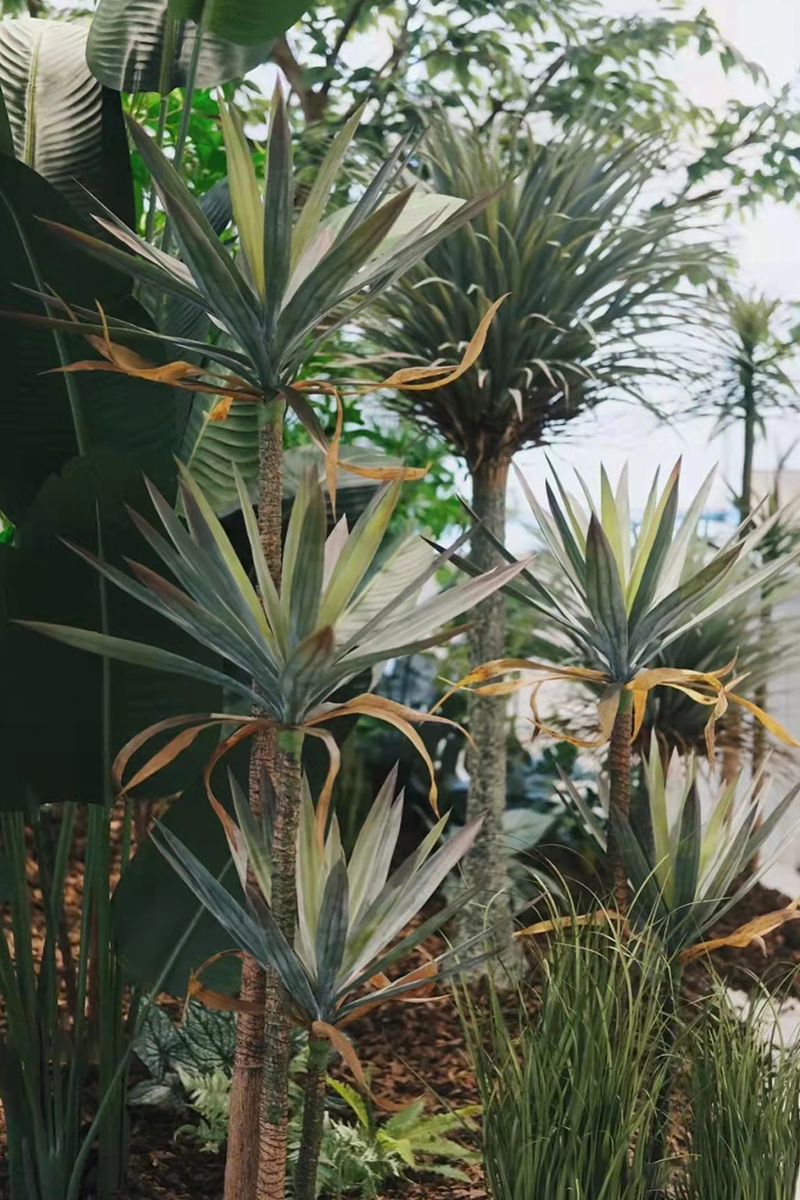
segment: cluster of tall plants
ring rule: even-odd
[[[670,964],[644,922],[634,939],[603,911],[596,924],[581,924],[573,911],[557,933],[550,932],[550,941],[535,952],[532,980],[520,986],[512,998],[490,985],[488,1011],[464,988],[460,1004],[482,1100],[484,1165],[492,1194],[500,1200],[545,1196],[568,1200],[638,1200],[644,1196],[780,1198],[794,1197],[798,1170],[797,1132],[800,1095],[800,1047],[781,1039],[771,998],[758,992],[737,1012],[721,980],[712,979],[710,994],[671,1013],[665,1001],[678,988]],[[666,1112],[662,1100],[671,1078],[680,1078],[679,1105]],[[677,1153],[671,1152],[668,1133],[681,1145]]]
[[[265,58],[305,4],[144,5],[132,21],[114,0],[104,0],[89,27],[35,21],[0,24],[0,228],[7,250],[1,335],[11,374],[2,403],[0,570],[8,748],[2,837],[10,870],[14,958],[2,940],[0,984],[8,1016],[0,1088],[9,1116],[13,1195],[77,1200],[89,1154],[98,1140],[100,1193],[108,1195],[124,1178],[124,1086],[144,996],[169,983],[238,1013],[225,1186],[226,1200],[283,1200],[287,1177],[290,1025],[307,1028],[310,1043],[296,1186],[300,1200],[315,1197],[329,1059],[339,1054],[364,1089],[369,1085],[346,1026],[375,1005],[427,996],[434,987],[486,961],[485,929],[465,921],[455,948],[396,979],[385,972],[473,899],[485,904],[505,884],[496,839],[505,796],[503,696],[520,668],[589,685],[598,694],[602,742],[610,740],[610,856],[620,917],[641,921],[628,881],[656,913],[659,951],[677,964],[695,950],[716,901],[772,829],[748,800],[736,822],[720,801],[707,854],[692,788],[676,827],[631,806],[631,748],[653,687],[673,687],[710,710],[706,745],[713,756],[715,720],[738,703],[785,741],[792,738],[727,681],[734,665],[656,667],[656,652],[783,570],[784,554],[731,582],[778,520],[744,524],[728,545],[698,564],[694,537],[707,489],[678,525],[678,472],[653,492],[634,541],[625,481],[585,509],[557,482],[546,512],[525,484],[540,531],[564,577],[566,597],[505,549],[505,486],[513,455],[616,392],[637,398],[673,368],[650,346],[690,320],[714,247],[696,237],[697,204],[645,204],[664,147],[647,135],[612,141],[576,123],[543,146],[463,139],[437,124],[425,189],[415,187],[419,150],[402,136],[359,189],[337,188],[363,112],[352,110],[309,176],[297,177],[291,120],[280,84],[271,102],[262,175],[234,103],[218,102],[228,183],[196,195],[182,170],[195,89],[236,79]],[[421,472],[372,456],[349,456],[342,437],[343,406],[329,352],[357,328],[370,347],[408,360],[370,383],[439,432],[466,461],[474,482],[470,557],[412,535],[389,536],[402,487]],[[470,612],[471,790],[467,825],[441,845],[434,765],[415,726],[445,720],[375,695],[371,677],[386,661],[435,647],[462,630],[451,622]],[[405,863],[393,864],[403,807],[391,775],[346,856],[331,801],[340,758],[336,729],[364,714],[400,730],[425,761],[436,823]],[[64,808],[53,854],[39,854],[47,933],[38,973],[26,942],[30,916],[22,805],[69,801],[90,804],[79,957],[73,965],[59,898],[69,856],[75,809]],[[505,658],[504,589],[557,629],[569,653],[555,664]],[[468,887],[435,915],[406,928],[466,853]],[[285,429],[291,419],[311,448],[286,512]],[[123,116],[120,90],[160,93],[155,135]],[[138,803],[178,795],[174,807],[131,854]],[[652,1129],[632,1130],[630,1096],[620,1096],[620,1140],[662,1135],[664,1086],[653,1091]],[[343,470],[369,484],[354,522],[338,514],[337,483]],[[147,170],[148,212],[137,232],[127,135]],[[625,989],[617,979],[594,1015],[611,1045]],[[50,754],[30,722],[41,672],[54,682],[45,712]],[[609,1145],[588,1160],[590,1177],[628,1172],[627,1156]],[[101,1095],[87,1134],[80,1129],[85,1080],[97,1060]],[[70,1068],[62,1071],[57,946],[66,983]],[[183,106],[170,157],[163,152],[170,90],[183,87]],[[123,796],[120,880],[114,874],[111,811]],[[322,781],[314,800],[305,773],[314,747],[322,750]],[[69,83],[32,102],[47,64]],[[450,563],[472,576],[436,593],[433,580]],[[169,917],[143,939],[141,915],[148,900]],[[672,1023],[663,1006],[651,1018],[664,1023],[653,1044],[668,1048]],[[490,936],[500,950],[511,937],[508,913]],[[327,429],[317,397],[335,403],[335,426]],[[668,875],[658,854],[679,829]],[[560,1041],[561,1069],[570,1065],[576,1044]],[[564,1112],[589,1121],[566,1096]]]
[[[356,1011],[397,994],[426,992],[433,970],[380,990],[366,1001],[357,996],[380,971],[417,943],[402,939],[386,959],[385,950],[458,860],[480,826],[465,831],[428,861],[443,827],[441,822],[400,872],[389,873],[402,807],[382,794],[347,867],[334,822],[327,822],[339,751],[328,723],[365,712],[401,728],[431,764],[413,727],[420,715],[367,693],[357,682],[387,658],[437,644],[456,616],[519,572],[506,567],[418,602],[441,560],[418,537],[387,546],[385,536],[405,471],[379,464],[351,466],[375,483],[384,480],[350,530],[344,517],[328,527],[341,459],[338,433],[329,440],[308,396],[331,386],[303,381],[303,364],[441,238],[463,224],[487,201],[419,201],[401,184],[410,164],[407,146],[401,141],[360,195],[332,217],[325,212],[361,114],[349,121],[333,141],[311,187],[296,204],[289,120],[279,87],[272,104],[263,184],[258,178],[236,110],[223,107],[229,170],[229,208],[195,198],[180,177],[181,146],[170,161],[134,122],[128,126],[167,218],[158,244],[132,230],[130,208],[104,189],[102,151],[93,147],[83,126],[104,112],[123,166],[128,162],[118,96],[107,97],[87,67],[56,165],[36,162],[58,184],[71,148],[70,167],[87,189],[73,192],[89,222],[14,154],[33,145],[33,126],[48,115],[27,105],[42,56],[84,44],[74,27],[2,29],[5,38],[27,52],[8,70],[14,75],[4,128],[4,209],[11,248],[8,287],[21,286],[46,307],[16,314],[25,354],[16,356],[30,421],[31,399],[64,432],[45,463],[22,436],[5,461],[4,504],[19,529],[4,558],[5,608],[14,617],[65,607],[35,594],[40,572],[52,562],[54,532],[70,534],[100,571],[81,617],[98,632],[37,622],[63,644],[94,650],[99,671],[79,682],[90,695],[101,765],[84,749],[90,790],[81,774],[41,783],[43,774],[15,747],[18,787],[40,800],[71,795],[97,805],[91,810],[87,870],[97,887],[85,891],[78,984],[71,998],[72,1064],[65,1106],[58,1051],[41,1062],[40,1046],[52,1045],[54,942],[49,941],[38,984],[24,942],[29,924],[20,820],[8,824],[5,838],[22,882],[12,900],[17,962],[4,957],[4,1000],[12,1009],[9,1070],[2,1085],[14,1129],[14,1193],[77,1197],[88,1154],[100,1132],[101,1163],[110,1149],[114,1169],[100,1172],[101,1191],[116,1187],[125,1173],[119,1117],[136,1018],[136,992],[129,995],[126,1033],[103,1047],[100,1105],[87,1137],[80,1137],[84,1053],[91,1053],[88,1017],[94,995],[100,1028],[121,1026],[124,999],[119,962],[110,928],[111,828],[114,779],[120,785],[126,763],[151,737],[162,738],[147,763],[140,758],[125,780],[122,877],[116,889],[115,914],[139,899],[154,841],[128,866],[134,803],[130,796],[212,727],[233,728],[214,758],[253,734],[248,803],[232,782],[237,825],[214,797],[209,761],[205,788],[229,840],[251,916],[212,872],[165,828],[160,845],[216,920],[209,933],[225,943],[223,929],[244,953],[225,1194],[284,1196],[290,1017],[313,1031],[298,1190],[313,1197],[328,1039],[362,1079],[361,1068],[340,1026],[348,1000]],[[328,506],[316,465],[301,478],[284,539],[283,516],[283,421],[289,407],[317,447],[330,493]],[[320,852],[296,879],[295,860],[303,783],[303,740],[317,738],[329,757],[328,777],[316,807],[310,854]],[[198,14],[187,66],[184,117],[212,46],[233,72],[214,13]],[[149,516],[134,515],[145,558],[128,578],[114,565],[127,541],[122,507],[133,499]],[[136,49],[104,10],[90,29],[89,57]],[[460,367],[403,372],[403,381],[431,385],[473,365],[487,322],[480,322]],[[197,910],[172,940],[168,958],[157,963],[149,982],[159,987],[198,928]],[[218,516],[233,500],[241,511],[248,549],[242,559]],[[78,297],[66,277],[78,262],[99,263],[99,272]],[[129,603],[116,608],[115,585],[161,619],[128,622]],[[179,480],[169,457],[189,445],[194,469],[203,468],[205,490],[186,469]],[[29,647],[13,626],[3,631],[21,675]],[[171,81],[172,14],[161,42],[164,87]],[[63,880],[71,820],[61,825],[56,881]],[[80,495],[77,520],[60,521],[65,495]],[[27,354],[56,373],[31,381]],[[142,705],[143,668],[160,673]],[[55,1128],[57,1168],[41,1138]],[[236,243],[220,241],[219,232],[233,219]],[[173,696],[163,688],[165,673],[183,681]],[[365,875],[378,847],[384,873]],[[248,46],[258,31],[240,22],[239,35]],[[154,571],[155,554],[180,585]],[[171,776],[196,811],[184,776]],[[144,735],[136,732],[142,717],[158,717]],[[52,1003],[45,1009],[33,997],[37,985]],[[188,357],[164,362],[164,347]],[[59,908],[47,912],[55,938]],[[149,514],[160,517],[164,534],[155,531]],[[186,958],[197,969],[195,944]]]

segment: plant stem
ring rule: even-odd
[[[241,1013],[237,1019],[236,1051],[231,1084],[229,1130],[225,1174],[224,1200],[256,1200],[264,1060],[264,1015],[266,976],[256,961],[248,957],[244,960],[240,993],[241,999],[262,1005],[260,1013]],[[260,442],[261,477],[259,519],[262,548],[272,577],[279,587],[281,559],[283,402],[275,400],[270,403]],[[249,798],[251,810],[258,818],[261,814],[264,771],[274,780],[276,747],[272,732],[263,728],[253,739],[249,783]]]
[[[632,694],[628,689],[622,689],[619,705],[612,729],[609,750],[608,762],[610,781],[610,811],[626,821],[630,810],[631,776]],[[617,911],[625,915],[628,910],[628,887],[627,874],[613,830],[609,824],[608,839],[608,873]]]
[[[329,1043],[322,1039],[312,1038],[309,1043],[308,1067],[304,1092],[303,1122],[295,1185],[296,1200],[315,1200],[317,1176],[323,1133],[326,1091],[326,1074],[330,1053]]]
[[[663,1075],[657,1087],[653,1121],[653,1130],[648,1151],[647,1169],[649,1176],[649,1194],[661,1195],[659,1188],[662,1181],[663,1163],[667,1148],[674,1074],[673,1057],[680,1030],[680,1023],[677,1003],[680,992],[683,969],[679,962],[673,962],[665,977],[662,992],[663,1023],[658,1041],[659,1056],[663,1064]]]
[[[751,361],[753,347],[745,346],[747,358],[741,369],[743,423],[744,431],[743,461],[741,490],[738,504],[741,521],[745,521],[750,514],[752,503],[752,483],[757,414],[755,393],[754,369]]]
[[[269,970],[266,974],[265,1003],[264,1090],[261,1119],[257,1200],[284,1200],[286,1181],[288,1106],[288,1084],[290,1060],[290,1029],[283,990],[275,973]],[[279,732],[277,742],[275,789],[275,816],[272,839],[272,911],[279,928],[291,945],[294,937],[296,914],[295,858],[301,791],[303,733],[290,728]]]
[[[478,898],[484,904],[492,904],[491,919],[493,924],[501,922],[494,935],[498,945],[511,945],[512,922],[507,892],[507,855],[503,842],[503,817],[506,801],[506,761],[507,719],[505,698],[470,695],[467,723],[475,745],[467,752],[467,767],[470,778],[466,817],[468,821],[485,813],[486,820],[478,839],[464,862],[464,874],[467,885],[478,889]],[[499,540],[504,542],[506,526],[506,495],[509,461],[504,458],[497,460],[484,460],[472,472],[472,506],[487,530]],[[506,626],[505,598],[499,591],[477,606],[471,614],[472,626],[468,636],[469,664],[471,668],[503,656],[505,652]],[[502,561],[488,537],[478,527],[472,540],[470,559],[483,571],[487,571]],[[466,910],[461,920],[461,937],[473,936],[476,932],[474,911]]]
[[[159,110],[155,141],[159,149],[163,149],[164,136],[169,107],[170,90],[169,86],[173,62],[176,23],[167,10],[165,17],[164,35],[162,42],[158,90],[160,95]],[[150,193],[145,232],[145,238],[148,243],[153,241],[158,196],[154,181]]]
[[[202,48],[205,24],[205,6],[195,26],[195,37],[183,91],[183,105],[180,125],[173,158],[173,165],[176,172],[180,174],[184,150],[190,124],[197,74]],[[171,240],[170,222],[166,220],[163,232],[161,248],[165,253],[169,252]]]

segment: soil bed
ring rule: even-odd
[[[427,1090],[434,1109],[434,1095],[444,1105],[455,1107],[476,1102],[478,1098],[458,1015],[449,999],[430,1004],[398,1004],[370,1014],[350,1030],[362,1061],[372,1067],[375,1093],[381,1098],[402,1103],[414,1099]],[[224,1156],[203,1152],[173,1138],[176,1127],[188,1117],[152,1108],[131,1109],[131,1154],[128,1186],[117,1195],[119,1200],[222,1200]],[[750,993],[761,982],[783,995],[800,996],[800,922],[788,924],[765,939],[765,951],[757,943],[744,950],[723,949],[710,956],[714,967],[730,986]],[[391,1185],[384,1195],[408,1200],[486,1200],[479,1169],[474,1171],[470,1185],[425,1176]],[[713,932],[715,936],[728,932],[758,915],[784,907],[789,900],[780,893],[758,885]],[[708,991],[708,964],[702,961],[691,964],[684,977],[688,999],[698,998]],[[0,1196],[4,1194],[2,1151],[0,1147]]]

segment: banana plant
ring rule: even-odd
[[[86,63],[87,22],[20,18],[0,22],[0,83],[12,136],[10,152],[50,182],[78,212],[88,214],[89,190],[124,222],[132,223],[135,218],[133,184],[120,97],[104,87],[95,79]]]
[[[642,771],[642,790],[635,794],[627,818],[611,811],[609,816],[635,896],[630,911],[631,920],[655,931],[670,958],[682,964],[720,945],[745,945],[776,927],[776,914],[761,917],[729,935],[703,943],[705,930],[720,921],[754,886],[773,863],[770,859],[741,879],[746,867],[753,861],[768,839],[784,825],[784,841],[795,831],[784,822],[800,791],[798,782],[766,814],[764,771],[747,781],[740,775],[727,782],[699,775],[697,756],[671,754],[665,770],[658,739],[654,732]],[[573,780],[561,772],[562,797],[572,806],[602,850],[607,849],[603,825],[587,806]],[[700,796],[711,784],[712,798],[705,820]]]
[[[771,561],[732,580],[737,564],[743,564],[779,518],[777,513],[755,529],[744,524],[702,566],[698,560],[698,527],[713,480],[713,472],[706,478],[678,524],[680,461],[661,489],[655,475],[638,531],[632,527],[627,470],[623,471],[614,490],[602,466],[599,501],[578,475],[585,505],[556,477],[546,487],[549,511],[539,503],[521,471],[515,469],[543,539],[565,585],[557,595],[526,567],[512,588],[516,596],[560,632],[575,662],[552,664],[524,659],[501,659],[481,666],[463,679],[460,685],[475,685],[479,694],[496,694],[527,686],[526,680],[485,682],[520,670],[537,672],[542,678],[583,682],[600,691],[598,738],[581,739],[548,728],[539,720],[534,689],[532,706],[534,726],[583,746],[599,746],[609,742],[610,806],[623,820],[629,812],[631,744],[644,718],[648,694],[656,687],[676,689],[711,711],[704,729],[708,753],[713,760],[715,722],[732,703],[743,707],[785,743],[800,746],[791,735],[750,700],[736,693],[733,661],[705,671],[654,665],[660,652],[749,593],[757,591],[786,566],[787,558]],[[609,855],[616,879],[618,907],[627,907],[627,880],[612,836]],[[517,560],[497,539],[492,542],[508,562]],[[790,562],[800,557],[797,549],[788,553]]]
[[[383,785],[365,821],[348,862],[344,853],[335,814],[323,833],[307,784],[303,784],[296,873],[297,926],[293,945],[282,936],[271,911],[273,884],[271,865],[273,806],[266,802],[263,821],[258,825],[232,773],[229,779],[237,822],[225,813],[223,822],[249,908],[245,910],[168,828],[157,826],[153,833],[155,843],[194,894],[222,924],[241,951],[276,971],[288,995],[293,1019],[310,1031],[309,1068],[306,1085],[302,1141],[295,1184],[298,1200],[314,1200],[325,1105],[325,1073],[331,1048],[342,1056],[365,1089],[366,1080],[353,1047],[343,1029],[366,1012],[393,1001],[420,997],[484,957],[483,951],[464,957],[470,947],[453,948],[396,979],[387,978],[385,971],[415,950],[466,902],[464,894],[402,936],[405,929],[472,845],[483,821],[481,817],[467,825],[435,851],[448,817],[440,818],[410,857],[392,872],[391,866],[402,821],[403,794],[396,795],[396,767]],[[220,1001],[195,979],[190,986],[196,995],[212,1003]],[[257,886],[247,883],[249,866]]]

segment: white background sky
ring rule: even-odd
[[[669,468],[680,454],[683,458],[683,494],[686,498],[715,463],[719,464],[719,478],[712,501],[722,504],[726,499],[725,480],[737,480],[742,456],[735,433],[723,435],[709,444],[714,421],[683,418],[672,427],[665,427],[630,405],[602,404],[596,413],[575,421],[569,439],[547,451],[559,468],[573,466],[594,478],[600,458],[615,476],[626,459],[630,460],[637,503],[643,503],[646,480],[658,463]],[[800,208],[766,202],[754,216],[743,221],[735,216],[728,222],[728,233],[741,265],[740,281],[788,301],[800,301]],[[709,0],[706,7],[725,34],[746,56],[763,66],[774,89],[789,81],[800,68],[800,3],[796,0]],[[759,98],[759,90],[746,80],[727,78],[712,57],[686,57],[676,70],[676,79],[696,101],[720,109],[731,96],[749,103]],[[756,469],[771,470],[781,454],[800,434],[800,417],[783,416],[768,422],[768,435],[756,452]],[[658,9],[657,4],[634,4],[629,0],[605,0],[608,14],[646,13]],[[545,469],[543,450],[530,450],[517,457],[533,482]],[[800,445],[789,460],[789,466],[800,470]]]
[[[735,430],[712,439],[714,420],[682,416],[669,426],[659,422],[634,405],[607,401],[594,412],[571,422],[567,431],[551,448],[525,451],[516,458],[537,492],[542,492],[546,452],[560,471],[574,466],[590,481],[596,480],[600,460],[614,479],[626,460],[630,462],[633,507],[642,507],[649,482],[657,465],[670,469],[679,456],[683,456],[682,497],[688,500],[711,468],[718,463],[717,480],[709,504],[727,508],[730,494],[728,485],[738,481],[741,465],[740,440]],[[736,286],[754,287],[770,296],[800,302],[800,207],[765,202],[752,217],[732,216],[727,225],[728,239],[740,263]],[[706,0],[705,7],[729,40],[767,72],[772,90],[780,87],[800,72],[800,0]],[[685,51],[674,67],[674,77],[696,102],[721,111],[731,97],[750,103],[765,97],[765,90],[753,84],[742,74],[727,78],[713,55],[700,57]],[[770,472],[795,439],[799,441],[786,466],[800,472],[800,414],[779,416],[768,421],[767,436],[757,446],[755,469]],[[354,39],[348,57],[353,65],[383,61],[391,47],[387,38],[373,32],[369,37]],[[606,0],[603,7],[608,15],[665,13],[666,5],[650,0]],[[252,73],[267,94],[272,90],[275,68],[267,65]],[[528,510],[524,499],[513,486],[509,509],[524,518]],[[527,535],[512,526],[511,541],[524,544]],[[702,0],[686,0],[686,15],[698,11]]]

